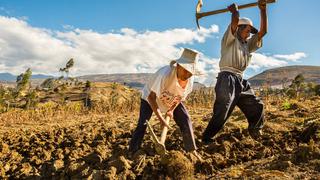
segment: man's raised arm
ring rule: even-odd
[[[265,0],[259,0],[259,4],[260,14],[260,29],[258,33],[258,37],[260,41],[267,32],[268,24],[266,8],[267,4]]]
[[[239,15],[238,6],[234,3],[229,6],[228,7],[229,11],[232,13],[231,24],[231,28],[232,34],[236,34],[234,33],[236,32],[239,20]]]

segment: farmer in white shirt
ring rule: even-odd
[[[214,140],[210,139],[215,136],[223,127],[235,107],[238,106],[245,115],[248,121],[249,125],[248,127],[249,133],[254,139],[259,139],[264,120],[263,111],[263,104],[261,100],[256,97],[247,80],[243,79],[243,73],[249,64],[251,57],[251,53],[262,47],[262,39],[267,31],[267,20],[266,5],[265,1],[261,0],[259,2],[260,15],[261,19],[260,31],[253,27],[252,21],[247,18],[239,18],[239,12],[236,4],[232,4],[228,8],[232,15],[231,23],[228,28],[223,37],[221,45],[221,58],[219,63],[220,69],[220,73],[218,74],[216,86],[215,85],[216,98],[213,111],[213,116],[203,134],[202,141],[205,144],[209,144]],[[250,37],[250,33],[255,35]]]
[[[165,66],[158,70],[149,81],[148,81],[143,90],[141,101],[139,120],[129,145],[129,153],[134,154],[140,147],[147,127],[145,123],[150,119],[153,113],[155,113],[156,117],[163,125],[167,125],[165,119],[162,113],[173,118],[181,130],[185,151],[190,152],[196,150],[196,146],[194,136],[192,124],[190,117],[186,108],[182,102],[193,89],[194,75],[196,72],[196,66],[198,58],[198,53],[190,49],[185,48],[180,58],[171,62],[170,65]]]

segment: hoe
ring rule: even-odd
[[[146,124],[151,134],[153,141],[155,144],[155,149],[157,153],[157,154],[162,155],[164,155],[166,153],[165,142],[168,130],[168,127],[166,126],[163,127],[160,139],[160,142],[153,130],[151,126],[147,120],[146,123]],[[166,118],[166,123],[169,124],[170,118],[168,115]]]
[[[166,126],[163,127],[161,135],[160,142],[153,130],[151,126],[147,120],[146,123],[146,124],[151,134],[153,142],[155,143],[155,149],[157,154],[161,155],[161,156],[166,154],[165,142],[168,130],[168,127]],[[196,158],[202,162],[203,162],[203,160],[199,154],[198,154],[195,149],[192,153]],[[168,125],[169,125],[170,118],[168,115],[165,120]],[[169,127],[170,129],[172,128],[170,127]]]
[[[196,21],[198,29],[200,29],[199,22],[199,18],[200,20],[203,16],[204,17],[208,16],[222,13],[229,12],[228,8],[222,9],[206,12],[200,12],[203,5],[203,4],[202,0],[198,0],[198,2],[196,8]],[[255,3],[250,3],[238,6],[238,9],[242,9],[252,7],[258,6],[258,2],[253,2]],[[268,3],[274,3],[277,1],[275,0],[265,0],[267,4]]]

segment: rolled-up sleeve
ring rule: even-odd
[[[157,95],[155,96],[159,97],[161,93],[161,85],[163,80],[163,76],[162,72],[159,71],[155,73],[152,78],[150,82],[150,91],[151,89],[150,93],[152,91]]]
[[[252,36],[248,41],[248,45],[249,51],[250,53],[254,52],[260,48],[261,48],[263,43],[262,42],[262,37],[260,41],[258,35],[258,34],[256,34]]]
[[[225,33],[224,34],[223,38],[221,42],[222,42],[222,46],[225,47],[229,46],[231,43],[235,41],[235,37],[233,33],[232,35],[231,25],[229,25]]]

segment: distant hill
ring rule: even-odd
[[[88,80],[94,82],[116,82],[121,83],[130,87],[141,89],[145,86],[144,85],[149,79],[152,75],[152,73],[132,73],[130,74],[107,74],[91,75],[87,75],[78,77],[80,81],[81,80],[85,81]],[[196,82],[194,84],[194,89],[198,89],[206,86],[200,83]]]
[[[314,82],[320,84],[320,66],[286,66],[267,70],[248,79],[253,87],[257,87],[265,85],[269,85],[273,87],[282,87],[282,85],[286,85],[290,84],[294,77],[301,73],[302,73],[304,77],[306,82]],[[131,73],[129,74],[107,74],[87,75],[76,77],[80,80],[84,81],[88,80],[94,82],[115,82],[123,84],[133,88],[142,89],[144,85],[152,75],[152,73]],[[11,83],[16,81],[16,76],[9,73],[0,73],[0,82],[5,83]],[[37,74],[32,76],[32,82],[37,85],[41,83],[42,80],[52,77],[48,75]],[[194,89],[198,89],[205,86],[203,84],[195,82]]]
[[[127,86],[132,87],[137,89],[141,89],[145,86],[144,85],[152,75],[152,73],[132,73],[128,74],[108,74],[86,75],[77,77],[78,79],[82,81],[86,81],[88,80],[92,82],[115,82],[123,84]],[[0,73],[0,83],[12,86],[15,86],[16,76],[9,73]],[[39,74],[35,74],[37,75],[32,75],[32,85],[35,86],[40,85],[43,81],[45,79],[53,77],[51,76]],[[194,85],[194,89],[198,89],[205,86],[201,83],[195,82]]]
[[[15,76],[9,73],[0,73],[0,81],[15,81],[17,77],[18,76]]]
[[[320,84],[320,66],[288,66],[284,67],[281,67],[267,70],[248,79],[253,87],[257,87],[265,85],[269,85],[273,87],[282,87],[282,85],[289,85],[294,78],[299,74],[303,74],[304,78],[305,78],[305,82],[313,82],[319,84]]]
[[[2,81],[15,82],[17,77],[18,76],[8,73],[0,73],[0,81]],[[35,74],[30,78],[35,79],[46,79],[50,77],[52,77],[52,76],[40,74]]]
[[[16,83],[17,76],[10,73],[0,73],[0,84],[3,85],[10,87],[15,87],[16,85],[15,81]],[[53,77],[54,76],[39,74],[33,74],[31,78],[31,83],[33,87],[40,85],[45,79]]]
[[[116,82],[124,84],[128,86],[133,87],[140,89],[143,88],[144,85],[152,75],[152,73],[132,73],[128,74],[104,74],[90,75],[86,75],[78,77],[80,81],[81,80],[87,81],[88,80],[94,82]]]

